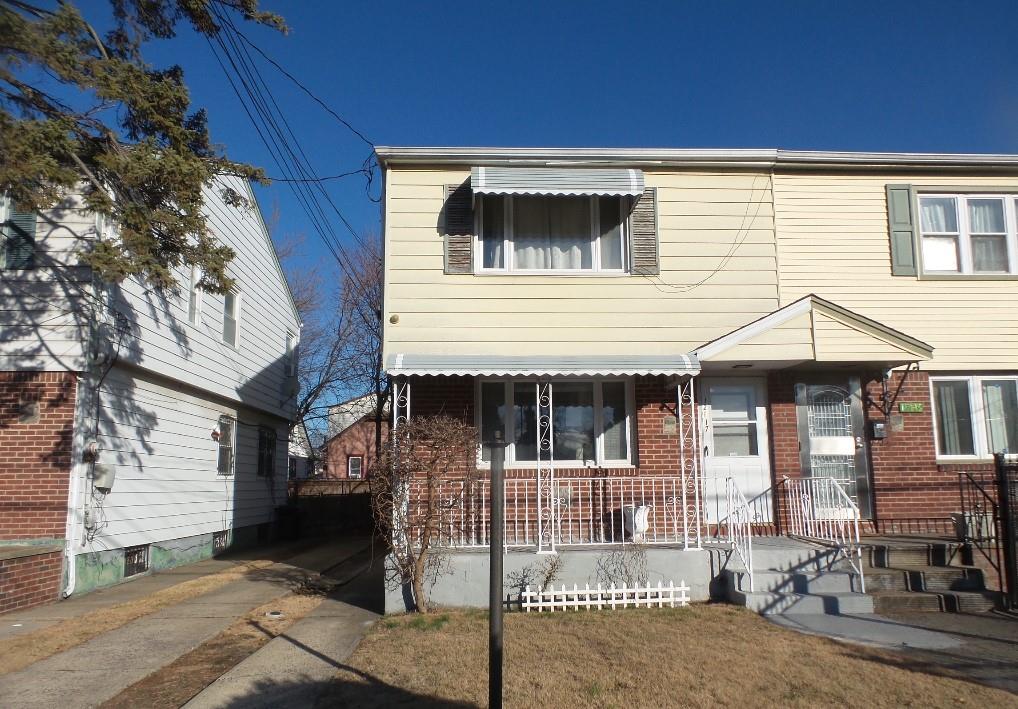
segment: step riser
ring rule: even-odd
[[[782,594],[756,593],[747,594],[735,590],[731,595],[731,601],[762,614],[851,614],[872,613],[874,608],[871,597],[860,594],[854,594],[846,596],[819,596],[815,595],[793,596]]]
[[[815,576],[765,571],[754,573],[754,590],[763,591],[806,594],[815,593],[847,593],[860,591],[857,577],[841,572],[832,572]],[[741,591],[749,591],[750,580],[748,573],[738,571],[734,576],[736,588]]]
[[[1001,603],[992,597],[985,597],[977,595],[970,596],[949,593],[939,594],[932,593],[924,594],[915,593],[905,595],[885,596],[878,594],[873,595],[874,605],[877,613],[890,612],[938,612],[983,613],[1001,608]]]
[[[867,588],[873,591],[883,590],[894,591],[971,591],[976,592],[985,590],[984,581],[980,570],[960,569],[948,571],[945,567],[945,573],[902,569],[888,570],[872,569],[866,571]]]
[[[876,547],[868,550],[868,554],[864,554],[864,558],[870,567],[877,568],[896,568],[904,566],[947,566],[952,560],[954,547],[946,545],[932,545],[928,547],[897,548],[891,547]]]

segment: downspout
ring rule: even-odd
[[[85,458],[96,453],[88,450],[86,426],[90,418],[92,396],[99,397],[98,389],[92,394],[91,380],[93,375],[90,362],[95,352],[98,336],[97,319],[94,304],[98,295],[97,278],[93,269],[90,280],[91,314],[88,324],[88,331],[83,344],[83,368],[78,379],[74,414],[67,516],[65,526],[64,564],[66,571],[66,584],[60,595],[65,599],[74,593],[76,585],[76,549],[78,545],[78,533],[84,523],[81,513],[81,487],[86,478],[89,465]],[[101,224],[103,220],[97,213],[95,225],[97,240],[102,238]],[[98,433],[98,415],[95,424],[95,432]]]

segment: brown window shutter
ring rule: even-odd
[[[442,228],[444,239],[444,273],[454,274],[473,273],[472,264],[474,229],[473,195],[469,179],[460,185],[446,185],[442,222]]]
[[[635,204],[630,215],[630,222],[631,270],[634,275],[655,275],[660,274],[658,239],[656,188],[650,187],[645,189],[643,194]]]

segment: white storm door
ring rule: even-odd
[[[771,482],[766,407],[766,381],[761,378],[740,378],[714,379],[706,378],[702,382],[705,483],[704,500],[706,517],[709,523],[723,522],[727,517],[726,478],[733,478],[750,505],[753,520],[757,522],[770,522],[772,517]]]

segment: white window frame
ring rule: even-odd
[[[989,432],[985,419],[986,413],[982,390],[983,381],[1015,381],[1018,387],[1018,375],[1008,374],[991,374],[965,375],[931,376],[929,380],[932,422],[936,459],[940,462],[959,462],[994,459],[990,445]],[[972,424],[973,446],[975,453],[971,455],[955,455],[941,454],[937,422],[938,412],[934,384],[941,381],[962,381],[967,383],[970,409],[969,413]]]
[[[363,455],[353,455],[347,457],[347,475],[349,479],[363,479]],[[356,476],[353,473],[351,464],[355,460],[359,461],[358,472]]]
[[[223,323],[221,337],[223,343],[235,349],[239,349],[241,330],[242,294],[238,291],[233,292],[235,306],[233,318],[235,322],[234,337],[234,343],[226,339],[226,320],[227,316],[226,309],[226,296],[223,297]]]
[[[190,270],[190,285],[188,295],[188,320],[191,325],[198,326],[201,320],[204,297],[203,291],[198,284],[201,277],[201,273],[197,266],[192,266]]]
[[[557,469],[596,468],[624,468],[635,467],[637,458],[635,447],[636,438],[634,425],[636,416],[634,379],[630,377],[596,376],[595,377],[561,378],[551,379],[553,401],[555,382],[593,383],[595,461],[557,460],[553,464]],[[602,384],[621,381],[625,384],[626,416],[625,434],[627,455],[626,459],[610,460],[604,459],[603,420],[602,410],[603,398]],[[516,461],[515,452],[514,385],[535,387],[537,379],[522,378],[475,377],[474,407],[476,431],[480,432],[482,423],[481,393],[483,383],[500,382],[504,384],[504,394],[508,419],[505,423],[506,454],[504,467],[518,469],[537,469],[538,461]],[[490,462],[482,460],[482,449],[479,444],[477,452],[477,464],[480,469],[490,469]]]
[[[226,477],[233,476],[236,470],[237,446],[237,419],[229,414],[223,414],[217,420],[217,429],[220,433],[218,440],[216,442],[216,461],[217,475]],[[224,447],[222,441],[223,423],[227,421],[229,425],[230,447],[231,452],[230,461],[230,469],[227,471],[220,470],[219,465],[220,450]]]
[[[916,225],[918,236],[918,250],[923,275],[942,277],[983,277],[1018,276],[1018,203],[1018,194],[1002,192],[982,192],[950,193],[927,191],[917,193],[916,216]],[[1009,268],[1005,271],[975,271],[974,266],[971,239],[973,235],[971,231],[968,206],[968,199],[995,199],[1003,202],[1004,210],[1005,239]],[[958,271],[931,270],[926,268],[924,252],[924,237],[956,236],[945,232],[924,232],[922,226],[921,202],[925,198],[946,198],[955,201],[958,231]]]
[[[297,367],[298,357],[297,353],[299,341],[297,335],[292,331],[288,330],[286,334],[285,351],[286,362],[285,375],[289,377],[297,376]]]
[[[474,212],[475,221],[474,236],[474,253],[475,273],[503,275],[507,274],[530,275],[627,275],[629,271],[629,220],[623,217],[620,224],[621,256],[621,268],[611,269],[601,267],[599,195],[589,196],[591,220],[591,229],[592,267],[588,269],[516,269],[514,262],[513,238],[514,234],[513,221],[513,195],[492,195],[501,198],[504,210],[503,221],[503,266],[496,268],[488,268],[484,266],[483,255],[483,216],[484,200],[478,195]],[[626,214],[626,205],[621,197],[617,197],[620,203],[619,213],[621,218]]]

